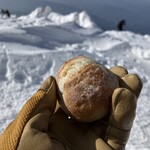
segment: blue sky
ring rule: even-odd
[[[55,11],[57,11],[61,13],[69,13],[74,11],[78,11],[85,10],[92,15],[96,16],[94,21],[95,21],[99,24],[101,24],[103,28],[109,29],[113,29],[118,21],[122,19],[126,19],[127,23],[127,29],[137,32],[145,33],[149,33],[150,35],[150,25],[149,27],[150,21],[150,15],[149,17],[150,11],[150,0],[0,0],[0,7],[3,8],[8,9],[12,12],[14,12],[20,14],[27,14],[37,7],[41,6],[50,5],[51,8]],[[69,5],[68,9],[65,5]]]

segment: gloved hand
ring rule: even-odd
[[[4,132],[0,137],[0,150],[123,150],[128,140],[132,125],[134,120],[135,114],[136,109],[137,99],[140,93],[142,87],[142,83],[138,76],[132,74],[128,74],[127,70],[121,67],[115,67],[110,70],[117,75],[120,84],[120,88],[117,88],[114,92],[112,96],[112,109],[110,115],[100,120],[93,122],[89,123],[85,123],[77,122],[69,118],[64,112],[56,101],[57,98],[56,93],[55,79],[53,77],[49,77],[42,85],[40,89],[25,105],[20,112],[15,120],[8,126]]]

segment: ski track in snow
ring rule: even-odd
[[[137,111],[137,115],[134,123],[129,141],[127,145],[127,149],[134,150],[146,150],[150,149],[150,122],[149,118],[150,110],[150,105],[149,101],[150,93],[149,94],[150,86],[150,72],[149,68],[150,64],[150,35],[144,35],[136,34],[129,32],[124,32],[110,31],[102,32],[102,30],[97,28],[95,24],[91,20],[88,14],[82,13],[83,14],[76,13],[65,16],[55,13],[48,7],[43,11],[39,8],[27,16],[17,17],[13,16],[11,19],[4,18],[0,19],[0,85],[1,83],[0,92],[1,92],[0,99],[0,132],[2,132],[10,122],[14,119],[21,108],[25,103],[34,93],[39,87],[42,82],[50,75],[55,76],[61,65],[67,60],[75,56],[84,55],[91,57],[109,68],[118,65],[126,67],[130,73],[136,73],[140,75],[144,85],[138,102]],[[61,21],[49,18],[55,14]],[[84,23],[89,23],[89,27],[85,28]]]

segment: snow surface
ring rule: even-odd
[[[50,7],[38,8],[26,16],[17,17],[14,15],[10,18],[0,18],[0,94],[0,132],[1,134],[6,127],[16,116],[19,111],[25,103],[34,93],[39,87],[42,82],[50,75],[54,76],[62,64],[67,60],[73,57],[81,55],[89,56],[109,68],[118,65],[126,67],[130,73],[136,73],[140,75],[144,85],[138,102],[136,119],[135,119],[130,138],[126,148],[129,150],[146,150],[150,149],[150,121],[149,117],[150,111],[150,104],[149,100],[150,94],[150,68],[149,70],[150,62],[150,35],[144,35],[136,34],[127,31],[123,32],[113,31],[109,31],[103,32],[102,29],[98,28],[89,15],[85,12],[74,12],[67,15],[63,15],[53,11]]]

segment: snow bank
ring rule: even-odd
[[[79,13],[77,12],[75,12],[68,15],[63,16],[63,15],[53,12],[50,14],[49,14],[48,18],[54,22],[60,25],[61,24],[73,22],[80,26],[80,27],[87,28],[92,28],[96,27],[96,24],[92,22],[92,21],[89,15],[84,11]]]
[[[90,17],[87,13],[86,11],[78,12],[74,12],[70,14],[64,15],[58,13],[53,11],[52,10],[50,7],[46,6],[47,7],[40,7],[36,9],[28,15],[26,16],[22,16],[18,18],[21,19],[27,19],[31,21],[32,19],[32,23],[38,20],[42,22],[46,21],[47,23],[49,20],[49,23],[54,23],[58,25],[60,25],[68,23],[74,23],[78,25],[79,27],[86,28],[90,28],[88,29],[95,28],[96,26],[96,24],[92,21]]]
[[[31,17],[29,18],[34,18],[47,17],[51,12],[52,11],[50,7],[46,6],[45,8],[43,7],[39,7],[37,8],[27,16]]]

